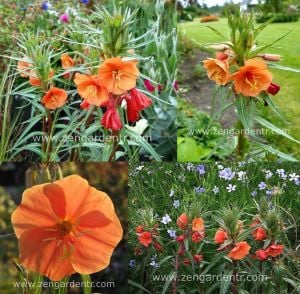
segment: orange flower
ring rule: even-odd
[[[146,247],[150,246],[148,245],[151,244],[152,240],[152,236],[150,232],[145,232],[141,233],[141,234],[138,239],[140,243],[141,244]]]
[[[37,86],[37,87],[41,86],[42,82],[41,81],[37,76],[35,71],[31,71],[30,74],[29,79],[29,83],[33,86]],[[51,79],[54,75],[54,70],[52,69],[51,68],[48,79]]]
[[[80,96],[84,99],[90,104],[98,106],[107,101],[109,97],[107,91],[104,87],[100,81],[99,77],[96,75],[87,75],[76,73],[74,81],[77,87],[78,92]]]
[[[66,53],[65,53],[61,55],[62,68],[65,69],[67,69],[75,66],[75,61]]]
[[[240,260],[242,259],[248,254],[251,247],[249,245],[246,241],[241,241],[243,242],[236,243],[234,248],[229,252],[228,256],[233,259],[236,260]]]
[[[185,230],[187,228],[188,222],[188,216],[184,213],[180,215],[177,220],[177,224],[180,229]]]
[[[261,241],[266,239],[267,237],[267,236],[266,232],[264,228],[258,228],[256,229],[252,232],[253,239],[254,238],[256,240]]]
[[[227,59],[223,60],[217,59],[208,58],[207,60],[203,61],[204,65],[204,68],[206,68],[209,79],[213,80],[219,85],[223,85],[227,84],[230,75],[229,72],[229,64]]]
[[[258,58],[253,58],[255,59],[250,59],[246,61],[245,65],[240,68],[238,72],[234,73],[231,77],[234,82],[234,88],[236,93],[246,96],[256,97],[263,91],[268,89],[272,80],[272,74],[268,71],[266,63],[262,60]]]
[[[263,261],[266,260],[268,256],[267,256],[266,252],[262,249],[260,249],[256,251],[255,254],[255,258],[261,260],[259,261]]]
[[[138,225],[140,226],[137,226],[135,230],[137,234],[138,233],[143,233],[144,231],[144,226],[142,225]]]
[[[110,93],[117,95],[123,94],[125,91],[130,90],[136,87],[136,81],[138,77],[139,73],[137,66],[137,60],[131,60],[125,61],[118,57],[114,58],[107,59],[104,63],[100,65],[98,73],[102,83]]]
[[[227,232],[222,229],[218,229],[216,233],[215,232],[215,237],[214,237],[216,245],[217,244],[221,244],[225,242],[225,241],[228,237],[228,236]]]
[[[202,218],[195,218],[194,220],[193,218],[192,225],[192,231],[203,231],[204,229],[204,222]]]
[[[67,99],[67,93],[65,90],[57,88],[58,87],[54,87],[49,90],[48,91],[42,99],[41,101],[47,109],[54,110],[64,105]]]
[[[204,231],[202,231],[200,232],[196,231],[192,233],[192,241],[195,243],[200,243],[204,237],[205,235]]]
[[[62,68],[64,69],[68,69],[74,67],[75,65],[75,61],[66,53],[65,53],[61,55]],[[64,78],[68,78],[70,77],[70,73],[67,72],[63,74]]]
[[[111,256],[116,246],[122,238],[122,228],[111,200],[106,194],[90,186],[86,180],[75,174],[54,182],[34,186],[23,193],[22,202],[12,214],[12,222],[16,236],[19,240],[20,263],[26,268],[46,276],[52,280],[57,281],[76,272],[83,274],[89,274],[100,271],[109,265]]]
[[[24,60],[22,60],[18,61],[18,63],[17,68],[20,73],[20,76],[23,77],[28,77],[30,73],[32,65],[28,62]]]
[[[282,245],[278,245],[272,244],[274,245],[270,245],[265,251],[265,253],[269,256],[273,257],[277,257],[278,255],[282,254],[284,246]]]

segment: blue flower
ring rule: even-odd
[[[44,1],[46,2],[43,2],[41,8],[43,9],[41,10],[47,11],[49,9],[50,5],[48,1]]]
[[[130,259],[132,260],[129,260],[129,265],[132,269],[134,267],[136,263],[134,259]]]
[[[168,229],[167,231],[170,237],[172,238],[176,238],[176,231],[171,229]]]
[[[252,198],[253,197],[257,196],[257,192],[256,191],[252,191],[251,194]]]
[[[174,200],[173,205],[176,209],[177,208],[181,205],[180,204],[179,200]]]
[[[218,194],[219,192],[219,188],[216,186],[215,185],[212,191],[215,193],[213,194]]]
[[[235,172],[231,172],[233,171],[229,168],[226,168],[222,169],[219,173],[219,177],[224,179],[227,180],[232,180],[230,179],[234,178],[235,174]]]
[[[194,189],[195,193],[204,193],[205,192],[205,188],[203,187],[195,187]]]
[[[267,186],[265,182],[262,182],[258,185],[259,189],[260,190],[264,190]]]
[[[81,0],[81,3],[86,4],[90,3],[89,2],[89,0]]]
[[[196,169],[196,170],[199,174],[200,175],[204,175],[206,173],[205,168],[206,167],[202,164],[201,164],[197,166]]]
[[[168,214],[164,214],[166,215],[162,217],[161,223],[165,224],[165,225],[172,221],[169,215]]]

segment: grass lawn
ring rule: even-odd
[[[264,115],[275,125],[287,130],[291,135],[299,140],[300,136],[300,73],[291,72],[275,69],[271,69],[275,82],[281,85],[281,91],[273,98],[275,102],[281,110],[288,123],[282,122],[265,108],[263,110]],[[264,45],[269,43],[284,35],[293,29],[287,36],[268,49],[266,53],[276,53],[281,55],[282,59],[278,64],[294,68],[300,69],[300,21],[293,23],[286,23],[270,24],[260,35],[258,39],[259,45]],[[207,26],[211,26],[224,34],[228,34],[227,20],[224,18],[217,22],[201,23],[198,18],[192,22],[182,23],[178,27],[186,32],[189,37],[202,44],[209,43],[214,43],[224,41],[223,39],[210,30]],[[274,135],[268,139],[278,147],[281,151],[297,154],[300,146],[277,135]]]

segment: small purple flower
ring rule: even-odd
[[[165,224],[165,225],[172,221],[169,215],[168,214],[164,214],[166,215],[162,217],[161,223]]]
[[[267,186],[265,182],[262,182],[258,185],[259,189],[260,190],[264,190]]]
[[[267,196],[271,196],[273,194],[273,190],[267,190],[266,193]]]
[[[188,163],[187,165],[187,169],[188,171],[192,171],[194,169],[194,165],[192,163]]]
[[[267,179],[271,178],[273,174],[270,170],[267,170],[265,171],[266,175],[266,179]]]
[[[159,268],[159,264],[154,260],[153,259],[150,263],[150,265],[154,268]]]
[[[200,175],[204,175],[206,173],[205,168],[206,167],[202,164],[201,164],[197,166],[196,169],[196,170],[199,174]]]
[[[236,185],[229,184],[226,188],[229,193],[236,190]]]
[[[219,177],[224,179],[226,180],[230,180],[234,178],[235,174],[235,172],[231,172],[233,171],[229,168],[226,168],[222,169],[219,173]]]
[[[215,186],[214,187],[212,191],[215,193],[213,194],[218,194],[219,192],[219,187]]]
[[[174,196],[175,192],[172,188],[169,194],[170,197]]]
[[[252,191],[251,194],[252,198],[253,197],[257,196],[257,191]]]
[[[299,181],[299,175],[295,174],[297,173],[292,173],[290,174],[289,175],[289,181],[294,181],[295,182]]]
[[[41,8],[43,9],[41,10],[47,11],[50,7],[50,5],[48,1],[44,1],[42,4]]]
[[[81,0],[81,3],[85,4],[89,4],[89,0]]]
[[[129,260],[129,265],[132,269],[134,267],[136,263],[134,259],[130,259],[132,260]]]
[[[176,209],[177,208],[181,205],[180,204],[179,200],[174,200],[173,205]]]
[[[168,229],[167,231],[170,237],[172,238],[176,238],[176,231],[171,229]]]
[[[67,13],[63,13],[59,18],[61,22],[68,23],[69,21],[69,15]]]
[[[195,193],[198,193],[196,194],[200,193],[204,193],[205,192],[205,188],[203,187],[195,187],[194,189]]]

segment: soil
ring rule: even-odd
[[[197,108],[199,110],[211,114],[211,109],[212,99],[213,93],[215,89],[215,83],[207,78],[206,72],[202,72],[197,69],[195,71],[196,66],[201,64],[201,61],[205,60],[209,56],[207,53],[203,52],[198,49],[194,49],[192,54],[185,56],[179,66],[179,77],[181,90],[181,96]],[[222,117],[220,120],[221,125],[225,128],[233,126],[236,120],[236,115],[232,107],[223,112]]]

